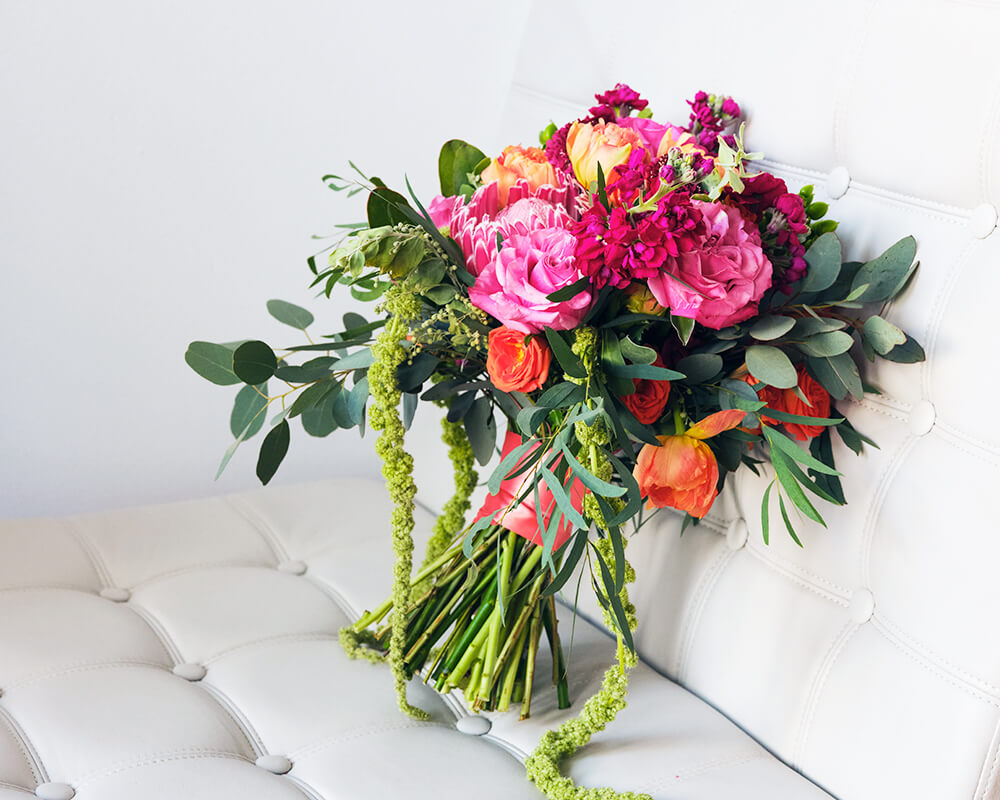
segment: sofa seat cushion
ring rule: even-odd
[[[337,630],[386,596],[389,580],[388,496],[378,481],[337,480],[176,504],[52,519],[1,522],[0,533],[0,800],[22,800],[44,784],[38,795],[101,800],[243,797],[264,800],[396,797],[447,798],[467,796],[538,799],[520,764],[545,730],[573,714],[596,688],[615,651],[605,632],[562,608],[564,636],[573,643],[570,655],[572,710],[559,711],[549,682],[539,679],[529,722],[518,722],[515,714],[490,714],[491,730],[481,737],[460,732],[455,723],[468,714],[457,695],[441,697],[417,681],[411,682],[410,700],[430,712],[431,721],[419,722],[399,714],[388,668],[346,658],[338,643]],[[719,712],[643,664],[634,673],[629,708],[568,765],[573,778],[586,785],[611,785],[673,798],[820,798],[828,795],[771,755]],[[434,517],[418,507],[418,539],[425,540]],[[549,674],[551,662],[540,659],[538,676]]]

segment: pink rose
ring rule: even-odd
[[[534,479],[535,468],[524,474],[503,480],[499,492],[495,495],[488,495],[476,516],[476,520],[491,514],[494,522],[538,545],[543,543],[537,520],[533,491],[521,503],[513,503]],[[543,480],[539,485],[539,500],[542,510],[542,520],[547,527],[556,508],[555,498]],[[578,511],[582,510],[583,500],[586,490],[581,481],[574,479],[569,494],[572,505]],[[553,550],[557,549],[566,541],[573,530],[573,525],[564,517],[557,529]],[[502,450],[501,459],[522,444],[522,437],[511,431],[507,432]],[[516,471],[537,447],[532,447],[511,471]]]
[[[706,228],[706,236],[696,243],[691,251],[668,257],[663,272],[648,279],[649,288],[659,303],[670,308],[674,315],[692,318],[709,328],[720,329],[749,318],[757,313],[759,300],[772,283],[772,265],[762,251],[759,233],[754,226],[746,226],[740,211],[729,206],[701,201],[691,201],[702,212]],[[692,292],[685,284],[697,290]]]
[[[471,303],[496,318],[507,327],[525,333],[540,333],[545,326],[558,330],[574,328],[582,321],[591,306],[593,299],[589,285],[569,300],[559,302],[548,300],[548,295],[577,281],[583,276],[576,264],[575,252],[576,238],[564,228],[544,228],[525,234],[516,234],[505,240],[500,250],[478,276],[474,285],[468,289]]]

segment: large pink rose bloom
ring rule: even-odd
[[[649,289],[660,304],[670,308],[674,315],[691,318],[709,328],[720,329],[747,319],[757,313],[759,300],[772,283],[772,265],[763,252],[758,231],[753,225],[747,226],[739,211],[729,206],[693,200],[692,204],[702,212],[706,228],[706,237],[690,251],[666,259],[664,271],[648,280]],[[697,290],[692,292],[685,284]]]
[[[428,211],[435,225],[447,231],[460,247],[466,259],[467,270],[476,277],[496,254],[497,232],[504,241],[512,235],[525,233],[541,228],[564,227],[572,220],[566,208],[570,190],[562,187],[545,186],[533,188],[522,178],[508,188],[506,207],[500,203],[500,182],[494,181],[479,188],[466,204],[461,197],[436,197],[431,201]]]
[[[545,326],[558,330],[573,329],[583,320],[594,301],[589,286],[570,299],[559,302],[548,300],[548,295],[577,281],[583,276],[576,264],[574,235],[563,228],[546,228],[510,237],[468,290],[471,303],[499,320],[507,327],[527,334],[541,332]]]

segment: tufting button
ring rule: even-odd
[[[489,732],[491,728],[491,722],[488,718],[478,715],[469,715],[459,718],[456,722],[456,729],[461,732],[468,735],[483,735]]]
[[[936,417],[936,410],[932,403],[926,400],[921,400],[914,405],[910,413],[909,422],[910,428],[912,433],[917,436],[923,436],[930,432],[934,426]]]
[[[177,676],[193,682],[202,680],[208,672],[203,665],[194,663],[182,663],[174,666],[172,671]]]
[[[287,560],[277,564],[277,569],[284,573],[295,575],[303,575],[307,570],[307,566],[302,560]]]
[[[827,191],[832,199],[839,199],[847,192],[851,179],[848,170],[842,166],[837,166],[829,174],[827,180]]]
[[[129,590],[121,587],[106,587],[100,591],[100,596],[103,598],[113,602],[127,602],[130,598],[131,594]]]
[[[748,540],[748,527],[746,522],[743,518],[738,518],[730,523],[727,530],[726,537],[727,544],[730,549],[735,551],[743,548],[746,544]]]
[[[970,218],[970,228],[972,233],[976,238],[983,239],[990,235],[997,226],[998,218],[998,214],[996,208],[991,204],[985,203],[978,206],[974,209]]]
[[[272,773],[280,775],[288,773],[292,768],[292,762],[286,757],[279,755],[261,755],[255,762],[256,766]]]
[[[860,588],[855,591],[850,602],[850,608],[851,618],[858,624],[862,624],[866,622],[873,616],[875,604],[872,592],[868,589],[864,588]]]
[[[34,795],[42,800],[71,800],[75,795],[75,791],[69,784],[54,782],[47,782],[36,787]]]

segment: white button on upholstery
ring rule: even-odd
[[[727,529],[726,540],[730,549],[735,551],[743,548],[746,544],[748,540],[748,528],[745,520],[740,518],[731,522]]]
[[[858,624],[862,624],[870,620],[874,612],[875,603],[872,592],[868,589],[864,588],[860,588],[854,592],[850,604],[850,611],[853,621]]]
[[[492,726],[491,722],[488,718],[477,715],[468,715],[458,719],[456,723],[456,729],[461,732],[470,735],[483,735],[489,732]]]
[[[35,796],[43,800],[71,800],[75,795],[75,791],[69,784],[54,782],[49,782],[37,786],[35,790]]]
[[[977,238],[982,239],[990,235],[997,226],[998,218],[998,214],[996,208],[991,204],[986,203],[978,206],[973,211],[970,220],[970,226],[972,234]]]
[[[131,594],[129,590],[121,587],[106,587],[100,591],[100,596],[103,598],[113,602],[127,602],[130,598]]]
[[[256,766],[269,772],[280,775],[289,772],[292,768],[292,762],[286,757],[279,755],[261,755],[255,762]]]
[[[911,431],[914,435],[921,436],[925,435],[931,431],[934,425],[936,418],[936,410],[931,402],[923,400],[915,404],[912,409],[910,414],[909,421]]]
[[[287,560],[277,564],[277,569],[284,573],[295,575],[303,575],[307,570],[307,566],[302,560]]]
[[[847,169],[841,165],[833,169],[829,174],[827,180],[827,191],[832,199],[839,199],[846,193],[850,184],[850,175]]]
[[[188,663],[182,663],[174,666],[173,671],[174,674],[189,681],[199,681],[203,679],[207,673],[206,669],[202,664]]]

